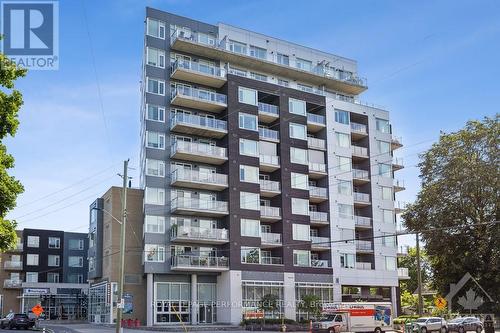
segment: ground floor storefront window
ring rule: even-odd
[[[191,299],[190,292],[191,285],[188,283],[175,283],[159,282],[155,284],[155,323],[159,324],[176,323],[182,322],[186,323],[190,323],[190,303]]]
[[[296,320],[300,321],[304,320],[308,320],[310,315],[301,309],[300,305],[305,295],[312,295],[316,296],[321,305],[334,302],[333,291],[333,284],[325,283],[295,283],[296,293]]]
[[[103,283],[98,285],[92,286],[89,289],[88,303],[89,313],[88,320],[92,323],[113,323],[116,317],[115,312],[117,310],[111,311],[115,308],[111,305],[116,305],[117,285],[116,283]]]
[[[43,307],[44,311],[41,317],[47,320],[85,320],[87,317],[87,311],[88,307],[87,300],[87,295],[83,294],[47,294],[22,294],[21,299],[23,313],[30,313],[32,308],[39,303]]]
[[[242,300],[243,318],[256,318],[261,317],[260,305],[263,299],[267,295],[273,295],[277,296],[277,309],[274,311],[265,311],[265,318],[281,318],[284,312],[283,282],[259,281],[242,281]]]

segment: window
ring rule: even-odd
[[[68,259],[68,263],[69,267],[83,267],[84,259],[82,256],[69,256]]]
[[[296,189],[300,189],[307,190],[308,188],[308,175],[304,174],[294,173],[292,171],[291,176],[291,187]]]
[[[350,147],[350,135],[345,133],[335,132],[337,146],[341,147],[346,148]]]
[[[38,281],[38,272],[26,272],[26,282],[37,283]]]
[[[281,78],[278,78],[278,85],[285,87],[289,87],[289,81]]]
[[[27,239],[27,246],[29,247],[33,247],[38,248],[39,246],[39,236],[28,236]]]
[[[152,132],[148,131],[147,133],[146,131],[147,140],[146,144],[147,148],[162,149],[166,148],[165,147],[165,134],[156,132]]]
[[[160,95],[165,95],[165,82],[162,80],[155,79],[147,77],[147,92],[150,93]]]
[[[349,112],[340,110],[335,110],[335,121],[339,123],[345,124],[349,124]]]
[[[27,265],[34,266],[38,266],[39,264],[39,255],[37,254],[27,254],[27,260],[26,258]]]
[[[292,214],[305,215],[309,215],[309,200],[307,199],[292,198],[291,201]]]
[[[88,258],[89,272],[94,271],[95,271],[96,267],[96,261],[94,257],[90,257]]]
[[[47,273],[47,282],[50,283],[59,283],[59,273],[49,273],[51,272]]]
[[[165,68],[165,51],[159,49],[147,47],[147,64],[153,66],[161,68]]]
[[[349,157],[338,156],[336,157],[337,163],[337,167],[339,171],[350,171],[351,169],[351,158]]]
[[[243,77],[245,77],[247,76],[247,72],[244,70],[233,67],[230,67],[229,73],[230,72],[232,74]]]
[[[307,71],[311,71],[312,69],[312,63],[311,61],[299,58],[296,58],[296,66],[299,70],[300,69]]]
[[[165,39],[165,23],[154,19],[148,18],[147,21],[147,34],[154,37],[158,38]]]
[[[257,123],[258,125],[257,116],[253,115],[239,112],[239,128],[244,129],[256,131],[258,131],[258,130]]]
[[[307,140],[307,130],[306,125],[294,123],[289,123],[290,137],[293,138],[298,139]]]
[[[165,218],[162,216],[158,216],[146,215],[145,218],[145,232],[150,233],[164,233],[165,231]]]
[[[48,255],[48,266],[55,267],[59,267],[60,265],[60,256],[58,255]]]
[[[260,221],[258,220],[246,219],[241,219],[240,224],[241,222],[241,236],[254,237],[260,237]]]
[[[48,248],[53,249],[59,249],[60,247],[60,238],[56,237],[49,237],[48,240]]]
[[[354,242],[355,234],[355,230],[353,229],[341,228],[340,230],[340,234],[341,240],[343,240],[346,242],[344,243],[349,243],[353,244]]]
[[[69,243],[69,249],[72,250],[84,250],[84,240],[82,239],[69,239],[68,245]]]
[[[165,258],[165,247],[154,244],[146,244],[145,247],[145,261],[148,262],[164,262]]]
[[[393,200],[392,189],[393,188],[389,187],[381,186],[381,195],[383,200]]]
[[[377,142],[380,154],[381,153],[390,153],[390,143],[385,141],[377,140]]]
[[[255,193],[245,192],[240,192],[240,208],[243,209],[256,210],[260,210],[260,201],[259,194]]]
[[[391,177],[391,169],[392,169],[390,164],[386,164],[380,163],[378,165],[379,172],[379,176],[387,177]]]
[[[240,138],[240,153],[241,155],[254,156],[258,156],[258,142],[253,140],[243,139]]]
[[[198,42],[208,45],[215,45],[215,37],[209,34],[198,32],[197,34],[198,38]]]
[[[257,91],[256,90],[242,87],[238,87],[238,101],[241,103],[258,106],[257,93]]]
[[[291,163],[303,164],[308,165],[308,152],[307,150],[293,147],[290,148],[290,153]]]
[[[388,247],[396,247],[396,240],[395,236],[391,233],[383,233],[382,241],[382,245]]]
[[[304,101],[291,98],[289,100],[289,112],[294,114],[303,115],[305,116],[306,114],[306,102]]]
[[[240,165],[240,181],[247,182],[255,183],[259,183],[259,167],[250,166],[244,165]]]
[[[376,118],[376,130],[382,133],[390,133],[390,125],[388,120],[380,119],[381,118]]]
[[[313,87],[311,86],[298,83],[297,84],[297,88],[301,90],[307,92],[311,92],[312,94],[313,90]]]
[[[267,51],[266,49],[251,45],[250,45],[249,51],[250,49],[250,56],[261,59],[267,59]]]
[[[145,203],[147,204],[164,205],[165,203],[165,190],[160,188],[146,187]]]
[[[147,120],[163,122],[165,121],[165,109],[162,107],[155,105],[153,105],[147,104],[147,112],[146,117],[147,115]]]
[[[229,49],[232,53],[233,52],[247,55],[247,45],[243,43],[238,42],[233,40],[229,40]]]
[[[83,279],[83,275],[81,274],[70,274],[68,277],[68,283],[76,283],[80,284],[84,283]]]
[[[289,66],[289,56],[284,54],[278,53],[277,54],[277,62],[284,65]]]
[[[241,263],[246,263],[259,264],[260,262],[260,250],[259,248],[247,247],[241,247]]]
[[[340,254],[340,259],[341,267],[343,268],[347,268],[351,269],[355,268],[355,255],[353,254]]]
[[[384,223],[394,223],[394,215],[392,210],[382,209],[382,219]]]
[[[164,177],[165,175],[165,162],[163,161],[150,159],[146,159],[146,175],[149,176]]]
[[[385,256],[385,266],[386,270],[395,271],[397,267],[396,262],[396,257]]]
[[[338,209],[339,217],[344,218],[352,219],[354,214],[354,209],[352,205],[342,204],[338,204]]]
[[[310,227],[309,225],[299,224],[293,224],[293,240],[310,241]]]
[[[267,82],[267,78],[268,78],[266,75],[258,73],[252,72],[250,72],[250,77],[256,80],[263,81],[263,82]]]
[[[338,194],[347,195],[352,195],[352,185],[351,181],[342,180],[338,180]]]
[[[294,266],[310,267],[310,251],[302,250],[293,250],[293,254]]]

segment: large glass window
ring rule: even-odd
[[[229,50],[233,52],[246,55],[247,53],[247,45],[243,43],[232,40],[229,40]]]
[[[284,65],[289,66],[289,56],[284,54],[278,53],[277,54],[277,62]]]
[[[303,115],[305,116],[306,114],[306,102],[304,101],[291,98],[289,100],[289,112],[294,114]]]
[[[147,64],[151,66],[159,67],[160,68],[164,68],[165,66],[165,51],[163,50],[158,49],[149,47],[147,47]]]
[[[246,219],[242,219],[240,220],[241,226],[241,236],[254,237],[260,237],[260,221],[258,220]]]
[[[258,130],[258,122],[257,117],[258,116],[239,112],[239,128],[244,129],[256,131]]]
[[[37,283],[38,281],[38,272],[26,272],[26,282]]]
[[[255,247],[241,247],[241,261],[242,263],[246,263],[259,264],[260,262],[260,249]]]
[[[309,215],[309,200],[307,199],[293,198],[291,198],[291,202],[292,214],[303,215]]]
[[[162,246],[155,244],[145,244],[145,261],[150,262],[164,262],[165,258],[165,248]]]
[[[240,153],[241,155],[254,156],[258,156],[258,142],[253,140],[244,139],[240,138],[240,145],[239,143],[240,149]]]
[[[303,164],[308,165],[308,152],[307,150],[293,147],[290,147],[290,153],[291,163]]]
[[[72,250],[83,250],[84,248],[84,240],[82,239],[69,239],[69,249]]]
[[[349,112],[340,110],[335,110],[335,121],[339,123],[345,124],[349,124]]]
[[[253,105],[257,106],[258,104],[257,94],[257,90],[252,89],[243,87],[239,87],[238,90],[238,94],[239,102],[241,103]]]
[[[145,217],[145,232],[150,233],[164,233],[165,231],[165,217],[161,216],[157,216],[147,215]]]
[[[250,56],[255,57],[261,59],[267,59],[267,51],[266,49],[251,45],[250,46],[249,51],[250,49]]]
[[[308,175],[306,174],[301,174],[292,172],[291,175],[291,187],[297,189],[302,189],[307,190],[308,188]]]
[[[147,148],[164,149],[165,147],[165,136],[163,133],[153,132],[148,131],[146,134],[147,139],[146,146]]]
[[[350,135],[345,133],[337,132],[335,134],[336,138],[337,146],[346,148],[350,147]]]
[[[165,121],[165,110],[163,107],[155,105],[147,104],[147,115],[146,113],[147,120],[163,122]]]
[[[392,210],[382,209],[382,218],[384,223],[394,223],[394,214]]]
[[[155,323],[161,324],[164,323],[169,323],[190,322],[190,302],[191,298],[190,289],[191,287],[189,283],[182,283],[160,282],[155,284]]]
[[[352,205],[342,204],[339,203],[338,205],[338,209],[339,217],[344,218],[352,219],[354,214],[354,209]]]
[[[309,225],[299,224],[293,224],[293,240],[306,241],[310,241],[310,227]]]
[[[69,256],[68,259],[68,263],[69,267],[83,267],[84,259],[82,256]]]
[[[351,158],[349,157],[338,156],[336,157],[337,163],[337,167],[339,171],[344,171],[346,172],[351,171],[351,163],[352,165]]]
[[[381,186],[381,195],[383,200],[393,200],[392,189],[391,187]]]
[[[260,210],[260,199],[259,194],[255,193],[247,192],[240,192],[240,208],[243,209],[256,210]]]
[[[259,167],[250,166],[244,165],[240,165],[240,181],[247,182],[255,183],[259,183]]]
[[[347,195],[352,195],[352,185],[351,181],[341,180],[339,180],[338,183],[338,194]]]
[[[39,264],[39,255],[37,254],[27,254],[26,260],[27,264],[27,265],[34,266],[38,266]]]
[[[27,246],[30,247],[38,248],[39,246],[39,236],[28,236],[27,239]]]
[[[165,203],[165,190],[161,188],[146,187],[145,196],[145,204],[164,205]]]
[[[382,241],[382,245],[389,247],[395,247],[396,245],[396,240],[395,236],[391,233],[383,233]]]
[[[147,92],[150,93],[160,95],[165,95],[165,82],[162,80],[147,77]]]
[[[299,58],[296,58],[296,66],[299,70],[300,69],[307,71],[311,71],[312,69],[312,63],[311,61]]]
[[[160,160],[146,159],[146,175],[150,176],[163,177],[165,176],[165,162]]]
[[[310,251],[302,250],[293,250],[293,254],[294,266],[310,267]]]
[[[340,259],[341,267],[344,268],[351,268],[349,269],[355,268],[355,255],[353,254],[347,254],[343,253],[345,254],[340,254]]]
[[[60,238],[58,237],[49,237],[48,242],[48,247],[51,249],[59,249],[60,247]]]
[[[389,121],[384,119],[376,118],[376,127],[377,131],[384,133],[390,133],[390,126]]]
[[[293,138],[298,139],[307,140],[307,130],[306,125],[294,123],[289,123],[290,137]]]
[[[48,255],[48,266],[55,267],[59,267],[60,265],[60,256],[58,255]]]
[[[397,269],[396,257],[385,256],[385,266],[386,270],[388,270],[393,271]]]
[[[151,18],[147,18],[147,34],[154,37],[158,38],[165,39],[165,23]]]
[[[379,151],[381,153],[390,153],[391,146],[390,143],[385,141],[377,140]]]
[[[390,164],[379,163],[378,166],[379,176],[386,177],[392,177],[391,172],[392,169]]]

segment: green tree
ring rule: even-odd
[[[7,149],[3,142],[4,138],[15,135],[19,124],[18,115],[18,111],[23,103],[22,94],[14,88],[15,81],[20,77],[25,76],[26,70],[18,67],[8,60],[6,56],[0,53],[0,253],[15,245],[16,239],[16,235],[15,231],[16,225],[15,221],[10,221],[5,219],[7,213],[15,207],[17,196],[24,191],[23,187],[20,182],[8,174],[8,170],[14,167],[14,159],[11,155],[7,153]]]
[[[261,297],[261,298],[258,304],[258,309],[264,313],[263,320],[264,326],[265,324],[265,316],[266,312],[270,312],[272,313],[277,310],[278,310],[278,296],[273,294],[266,294]]]
[[[442,133],[438,142],[422,155],[419,165],[422,187],[415,202],[406,209],[402,217],[408,229],[414,231],[422,231],[422,237],[426,251],[429,257],[433,273],[433,287],[443,295],[447,295],[450,283],[456,283],[468,271],[494,299],[497,305],[489,304],[490,309],[499,311],[500,297],[500,224],[488,222],[499,221],[500,163],[500,136],[499,113],[492,117],[487,117],[480,121],[469,121],[463,129],[453,133]],[[434,229],[427,233],[424,229]]]
[[[401,280],[400,284],[401,292],[407,291],[410,293],[414,293],[417,289],[418,285],[417,281],[416,248],[410,247],[408,250],[408,255],[403,257],[399,258],[399,267],[403,267],[408,268],[409,275],[410,279],[406,280]],[[425,250],[421,248],[420,252],[421,262],[421,270],[423,289],[430,286],[432,274],[432,268],[430,264],[429,259]]]
[[[321,300],[319,296],[315,295],[304,295],[301,300],[298,304],[298,309],[306,313],[308,321],[310,318],[310,316],[317,318],[320,316],[322,308]]]
[[[407,290],[405,290],[401,292],[401,305],[404,309],[408,309],[413,312],[415,313],[417,311],[418,303],[418,296]]]

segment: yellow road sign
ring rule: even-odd
[[[436,298],[434,302],[437,308],[442,309],[444,309],[446,307],[447,303],[446,299],[442,298],[443,297],[439,297],[437,298]]]

